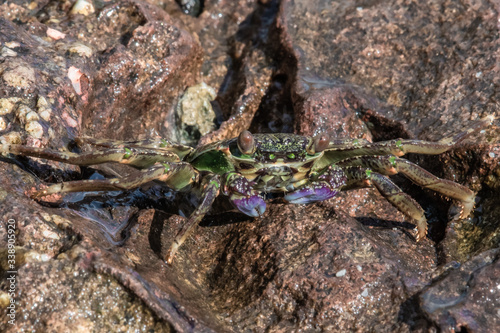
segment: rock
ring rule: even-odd
[[[471,187],[479,197],[471,220],[448,222],[447,209],[452,204],[395,176],[395,181],[424,207],[430,224],[429,237],[416,244],[412,235],[413,224],[372,188],[345,192],[330,200],[306,206],[285,204],[281,198],[269,199],[267,213],[255,219],[228,210],[224,199],[216,201],[211,212],[179,251],[172,266],[163,262],[167,249],[199,199],[196,193],[176,193],[155,182],[134,191],[66,195],[60,202],[37,203],[25,195],[34,187],[47,183],[126,173],[126,168],[81,168],[23,158],[0,158],[0,248],[8,249],[8,220],[16,221],[16,268],[19,279],[12,297],[7,282],[1,284],[0,305],[5,308],[13,296],[18,303],[15,326],[8,326],[7,311],[1,311],[0,330],[64,331],[68,327],[83,327],[88,330],[121,329],[191,332],[292,331],[425,331],[434,329],[479,332],[496,323],[499,231],[499,122],[445,154],[407,157],[436,175]],[[334,137],[353,137],[376,141],[399,137],[437,140],[467,125],[470,121],[489,114],[498,116],[497,9],[487,2],[442,4],[387,2],[360,4],[323,1],[205,1],[194,16],[186,15],[174,0],[162,2],[160,7],[140,1],[122,0],[74,12],[56,2],[6,2],[0,5],[0,141],[61,149],[78,135],[129,140],[161,136],[175,141],[175,108],[186,88],[205,82],[218,94],[211,103],[219,129],[201,137],[200,144],[237,136],[244,128],[256,132],[297,132],[309,136],[323,131]],[[8,252],[0,250],[1,268],[6,275]]]
[[[423,312],[444,332],[455,332],[464,329],[475,332],[486,332],[500,325],[499,312],[500,288],[498,288],[498,274],[500,273],[499,252],[498,248],[493,250],[486,251],[457,267],[449,269],[436,279],[435,283],[423,290],[419,297]]]

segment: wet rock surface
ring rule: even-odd
[[[429,236],[416,244],[411,223],[372,188],[345,192],[328,201],[306,206],[285,204],[281,198],[272,199],[264,216],[254,219],[226,209],[224,200],[219,200],[193,236],[180,249],[171,267],[163,261],[166,251],[197,200],[196,194],[176,193],[155,183],[126,193],[70,194],[60,204],[38,203],[28,198],[24,192],[43,183],[112,175],[122,169],[69,167],[61,163],[23,158],[0,160],[0,261],[2,269],[0,331],[67,331],[69,327],[96,331],[141,330],[193,332],[273,332],[360,331],[401,332],[429,330],[483,332],[498,324],[500,220],[500,140],[497,119],[491,127],[440,156],[407,156],[411,160],[440,177],[466,185],[478,193],[476,209],[468,220],[450,222],[447,216],[450,201],[395,176],[395,181],[422,205],[429,221]],[[400,137],[436,140],[487,114],[499,117],[498,4],[486,1],[444,1],[432,4],[416,1],[367,2],[293,1],[217,1],[189,2],[172,0],[155,2],[130,1],[94,2],[6,2],[0,5],[0,135],[1,141],[62,149],[77,136],[133,140],[162,136],[175,141],[179,121],[174,111],[187,88],[204,83],[218,95],[211,103],[217,129],[201,138],[201,144],[232,137],[247,127],[256,132],[296,132],[307,136],[325,132],[334,137],[351,137],[377,141]],[[17,285],[14,294],[9,293],[7,255],[8,221],[15,221]],[[8,324],[7,308],[12,294],[17,302],[15,325]]]
[[[498,314],[498,301],[500,294],[500,289],[498,285],[498,275],[500,271],[499,260],[499,248],[483,252],[461,265],[455,264],[453,268],[443,272],[430,287],[424,289],[419,296],[420,305],[426,315],[445,331],[450,331],[455,327],[466,327],[469,331],[486,332],[496,328],[500,324]]]

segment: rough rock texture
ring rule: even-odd
[[[500,324],[498,309],[498,300],[500,296],[500,290],[498,283],[498,274],[500,273],[499,252],[498,248],[483,252],[465,263],[460,267],[455,267],[446,271],[429,287],[424,289],[419,295],[420,305],[425,314],[446,332],[451,332],[457,327],[465,327],[468,331],[479,332],[487,332],[496,329]]]
[[[2,67],[3,93],[10,98],[16,97],[15,105],[6,115],[6,121],[10,124],[9,132],[19,132],[20,125],[24,125],[26,132],[40,145],[63,146],[76,135],[85,135],[108,138],[124,138],[124,132],[136,138],[150,137],[162,133],[173,133],[173,111],[178,97],[186,87],[197,82],[201,64],[202,50],[193,37],[172,20],[166,13],[146,3],[130,1],[118,1],[100,9],[98,15],[69,15],[70,3],[59,6],[54,3],[32,3],[37,7],[24,14],[15,4],[9,4],[19,10],[10,9],[17,17],[8,16],[9,3],[3,5],[4,18],[1,22],[1,40],[4,50]],[[19,115],[22,108],[31,108],[23,113],[33,112],[33,116],[25,120]],[[25,25],[17,25],[6,19],[26,21]],[[15,78],[24,77],[25,84],[17,84]],[[26,128],[30,123],[33,133]],[[60,35],[53,36],[56,30]],[[22,139],[25,133],[21,131]]]
[[[269,200],[267,212],[256,220],[227,209],[227,202],[220,199],[195,233],[180,249],[171,267],[162,260],[186,216],[200,200],[195,193],[176,193],[156,183],[134,191],[67,195],[61,203],[36,203],[24,193],[39,184],[125,173],[127,168],[78,168],[30,158],[0,158],[0,331],[85,331],[275,332],[370,331],[382,332],[437,331],[482,332],[499,325],[500,169],[500,137],[497,119],[492,126],[443,155],[407,157],[438,176],[464,184],[478,192],[476,209],[469,219],[449,223],[447,212],[451,201],[419,188],[399,176],[393,179],[423,206],[429,221],[429,236],[416,244],[411,222],[371,188],[347,192],[327,201],[306,206],[285,204],[280,197]],[[151,2],[124,0],[95,3],[78,11],[74,1],[9,1],[0,5],[0,141],[62,149],[77,136],[131,140],[161,136],[175,140],[179,124],[174,111],[185,89],[204,82],[218,93],[212,104],[218,129],[201,138],[200,144],[235,136],[245,127],[257,132],[294,132],[309,135],[325,132],[334,137],[354,137],[377,141],[399,137],[436,140],[487,114],[500,117],[498,3],[491,1],[348,1],[334,2],[322,0],[202,1],[201,12],[188,16],[175,0]],[[8,262],[9,221],[16,221],[16,261],[13,269]],[[16,302],[15,325],[9,324],[8,305],[13,296]],[[17,270],[15,291],[10,290],[9,270]]]

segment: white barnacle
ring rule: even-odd
[[[4,117],[0,116],[0,131],[2,131],[6,129],[7,125],[6,120],[5,122]]]
[[[22,104],[15,110],[15,113],[20,122],[23,124],[27,122],[26,117],[31,111],[32,113],[32,109],[26,105]]]
[[[75,53],[82,57],[90,58],[93,54],[93,52],[92,48],[88,46],[81,43],[73,43],[69,49],[70,52]]]
[[[36,80],[35,77],[35,70],[26,63],[19,60],[20,61],[10,63],[9,67],[5,69],[2,75],[2,78],[6,84],[17,89],[27,89],[33,86]]]
[[[39,122],[37,121],[31,121],[27,123],[26,122],[25,128],[26,132],[33,137],[39,139],[43,136],[44,133],[43,128]]]
[[[73,6],[71,10],[71,14],[80,14],[86,16],[87,16],[95,12],[94,6],[92,2],[93,1],[81,0],[77,0],[75,4]]]
[[[38,115],[45,121],[49,121],[51,116],[51,111],[50,106],[48,102],[45,97],[41,96],[40,96],[37,101],[37,105],[36,106]]]
[[[5,115],[10,113],[13,111],[17,104],[21,99],[17,97],[11,97],[9,98],[0,98],[0,115]]]
[[[336,276],[337,277],[341,277],[345,276],[347,271],[345,270],[347,269],[343,269],[339,271],[335,274]]]
[[[33,121],[38,121],[40,117],[39,116],[36,112],[32,111],[31,111],[26,114],[25,120],[27,123]]]

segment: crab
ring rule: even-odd
[[[252,217],[262,216],[267,208],[263,193],[283,192],[285,201],[296,204],[307,204],[332,198],[340,191],[369,187],[374,187],[394,206],[415,223],[416,241],[423,239],[427,233],[427,222],[422,207],[387,177],[399,172],[421,187],[432,190],[457,201],[461,209],[455,218],[466,218],[473,209],[475,194],[472,190],[455,182],[437,177],[415,164],[400,157],[408,153],[438,155],[455,146],[472,133],[490,124],[493,118],[486,117],[473,123],[466,129],[435,142],[398,139],[373,143],[362,139],[331,139],[325,133],[313,137],[282,133],[274,134],[253,134],[245,130],[236,138],[200,146],[196,149],[164,140],[153,140],[126,142],[79,138],[75,140],[78,145],[89,144],[97,149],[81,153],[64,152],[12,144],[0,144],[0,152],[46,159],[82,166],[112,162],[130,165],[136,169],[127,176],[117,178],[71,181],[51,185],[31,192],[31,197],[39,201],[49,195],[73,192],[130,190],[152,181],[161,181],[174,190],[183,190],[198,187],[201,191],[201,202],[178,232],[165,257],[166,263],[171,264],[178,249],[193,232],[198,224],[210,209],[216,197],[222,193],[241,212]]]

